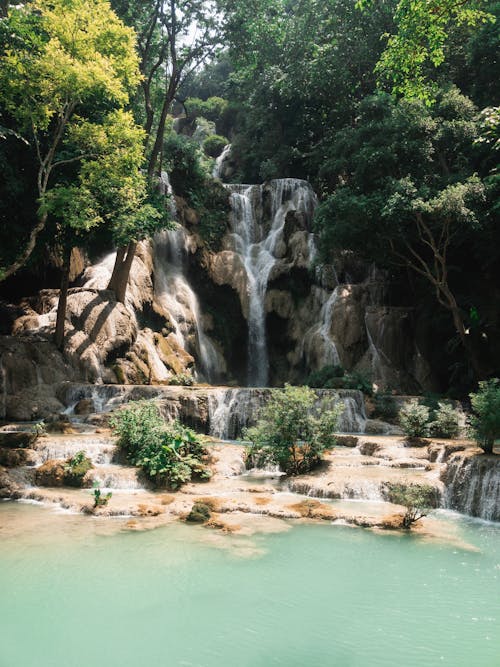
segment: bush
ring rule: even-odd
[[[459,434],[460,430],[459,423],[459,415],[458,411],[448,404],[441,402],[438,403],[438,408],[435,412],[434,419],[429,425],[429,429],[432,436],[443,438],[456,438]]]
[[[278,465],[281,470],[292,476],[309,471],[320,463],[323,451],[335,445],[334,433],[339,415],[343,408],[340,404],[332,410],[314,410],[317,398],[313,390],[307,387],[295,387],[286,384],[284,390],[274,390],[268,403],[261,409],[257,425],[245,432],[244,437],[253,443],[247,450],[247,463],[253,467],[264,467],[268,465]],[[316,416],[315,412],[319,412],[320,416]]]
[[[335,379],[342,378],[345,372],[342,366],[338,365],[328,365],[323,367],[319,370],[311,373],[308,377],[305,384],[310,387],[319,388],[329,388],[329,383]]]
[[[211,121],[217,122],[225,113],[228,106],[228,101],[219,97],[209,97],[206,101],[199,98],[191,97],[186,100],[185,105],[187,111],[190,117],[193,118],[203,117]]]
[[[500,380],[496,378],[479,382],[479,388],[478,392],[470,394],[471,402],[474,413],[470,418],[470,425],[471,435],[486,453],[492,453],[495,440],[500,437]]]
[[[398,407],[397,403],[392,395],[382,393],[380,394],[376,393],[374,399],[374,411],[373,416],[384,420],[393,420],[397,418],[398,414]]]
[[[402,527],[409,530],[415,522],[427,515],[431,508],[436,507],[437,503],[437,496],[436,489],[429,485],[421,485],[387,484],[386,487],[386,494],[389,501],[395,504],[406,506],[406,511],[402,521]]]
[[[68,486],[81,487],[84,476],[93,466],[92,461],[86,455],[85,451],[81,450],[75,454],[72,458],[67,459],[65,467],[65,472],[64,481]]]
[[[206,154],[212,158],[216,158],[220,156],[223,151],[225,147],[229,142],[226,138],[220,135],[215,134],[207,137],[203,142],[203,149]]]
[[[178,386],[193,386],[194,382],[193,376],[189,373],[178,373],[169,378],[168,384]]]
[[[149,478],[159,486],[166,485],[175,490],[193,478],[209,479],[212,473],[203,461],[207,453],[199,435],[177,422],[167,423],[161,418],[158,406],[150,401],[138,401],[130,403],[112,418],[111,423],[114,432],[119,438],[119,443],[126,451],[128,460],[134,465],[140,466]]]
[[[399,410],[399,423],[405,434],[410,437],[426,437],[428,433],[429,408],[423,405],[420,405],[417,400],[412,400]]]
[[[369,396],[373,395],[373,383],[371,378],[367,375],[359,371],[353,371],[355,372],[349,373],[345,376],[344,385],[345,388],[354,389],[358,390]]]
[[[93,487],[93,496],[94,502],[93,509],[103,506],[107,505],[112,496],[112,492],[108,492],[107,494],[103,495],[99,486],[99,482],[95,481]]]

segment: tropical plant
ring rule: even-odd
[[[479,387],[478,391],[470,394],[471,402],[473,413],[470,418],[470,429],[473,437],[486,453],[492,453],[495,440],[500,437],[500,381],[497,377],[492,379],[479,382]]]
[[[140,466],[150,480],[158,486],[166,485],[173,489],[178,488],[193,478],[204,480],[211,478],[211,471],[204,462],[207,453],[200,437],[190,429],[177,422],[166,423],[162,418],[157,404],[151,401],[139,401],[130,403],[112,418],[111,425],[115,433],[119,438],[119,443],[126,451],[128,460],[134,465]]]
[[[438,402],[438,408],[435,412],[434,419],[429,425],[430,435],[443,438],[456,438],[459,434],[460,430],[459,421],[459,412],[449,404],[442,402]]]
[[[429,485],[421,485],[413,484],[409,485],[399,484],[388,484],[386,487],[386,495],[389,501],[395,504],[406,506],[406,512],[402,519],[402,527],[409,530],[418,520],[426,516],[432,508],[436,506],[437,498],[436,489]]]
[[[381,393],[376,393],[374,397],[374,411],[373,416],[384,420],[393,420],[397,418],[398,414],[398,409],[397,402],[391,394]]]
[[[208,136],[203,142],[203,149],[206,154],[212,158],[216,158],[220,156],[222,152],[225,147],[229,142],[225,137],[215,134]]]
[[[93,489],[92,496],[93,494],[94,503],[93,508],[95,509],[99,507],[107,505],[112,496],[112,492],[109,492],[104,495],[102,493],[99,482],[95,481],[93,485]]]
[[[274,390],[266,405],[261,409],[256,426],[245,431],[244,438],[252,443],[247,450],[247,465],[253,467],[264,467],[268,465],[278,465],[281,470],[292,476],[309,471],[320,463],[323,451],[335,445],[334,434],[339,416],[343,408],[341,403],[327,409],[325,405],[317,406],[317,397],[314,391],[308,387],[296,387],[286,384],[284,390]]]
[[[65,473],[64,477],[65,481],[69,486],[80,487],[83,479],[86,474],[93,466],[91,459],[86,456],[86,452],[84,450],[80,450],[72,457],[67,460],[64,469]]]
[[[414,399],[402,406],[399,412],[399,423],[405,434],[410,437],[420,438],[421,437],[426,437],[428,434],[429,408],[419,404],[418,400]]]

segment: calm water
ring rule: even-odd
[[[447,520],[457,543],[432,542],[406,535],[379,535],[360,529],[329,525],[295,526],[290,531],[248,538],[219,536],[207,529],[177,525],[142,533],[122,530],[124,523],[61,515],[33,506],[0,503],[0,667],[178,667],[431,667],[438,664],[456,667],[499,667],[500,659],[500,526],[470,521]],[[477,550],[457,544],[462,539]]]

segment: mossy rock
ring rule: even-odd
[[[192,507],[191,512],[187,515],[186,520],[187,522],[198,523],[204,523],[209,520],[211,516],[211,512],[210,508],[207,504],[199,502],[195,502]]]

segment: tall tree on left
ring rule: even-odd
[[[3,113],[2,124],[20,134],[30,143],[37,166],[38,215],[19,254],[8,266],[0,267],[0,280],[10,276],[27,262],[50,215],[59,213],[59,227],[77,227],[81,232],[103,222],[119,226],[113,231],[123,243],[123,235],[133,238],[135,231],[122,216],[111,216],[116,200],[103,194],[103,185],[89,174],[108,165],[107,178],[119,162],[122,174],[126,163],[111,159],[114,152],[121,155],[125,143],[135,158],[139,153],[133,148],[142,147],[144,136],[124,110],[140,79],[134,32],[117,17],[106,0],[36,0],[9,8],[7,16],[0,21],[0,108]],[[140,174],[141,161],[131,159],[128,168],[133,177],[128,183],[130,200],[136,205],[139,220],[144,221],[146,191],[145,178]],[[79,208],[78,215],[67,215],[69,199],[80,200],[84,197],[86,205]],[[105,136],[117,138],[117,133],[126,140],[106,141]],[[115,178],[110,178],[109,186],[113,191],[117,175],[115,170]]]

